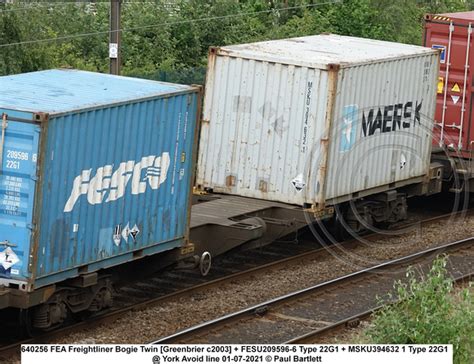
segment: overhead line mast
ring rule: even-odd
[[[110,62],[109,73],[112,74],[119,75],[121,66],[120,48],[121,36],[121,4],[122,0],[110,0],[110,27],[109,56]]]

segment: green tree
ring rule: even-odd
[[[444,258],[435,260],[429,273],[425,278],[417,279],[414,270],[409,270],[407,276],[409,282],[405,283],[400,281],[396,283],[397,303],[387,306],[375,315],[371,326],[367,331],[368,341],[373,343],[408,344],[453,344],[455,363],[472,363],[474,359],[474,301],[469,289],[465,289],[459,294],[454,294],[453,282],[448,276],[446,269],[447,260]]]
[[[124,74],[180,82],[202,82],[206,65],[208,47],[317,34],[325,32],[417,44],[421,43],[424,14],[466,10],[472,8],[472,1],[454,0],[343,0],[329,4],[327,0],[175,0],[170,8],[168,0],[150,1],[124,1],[122,9],[122,69]],[[0,44],[22,43],[0,47],[0,75],[58,67],[69,67],[104,72],[108,71],[108,57],[109,1],[100,1],[92,5],[85,2],[61,2],[38,1],[0,4]]]

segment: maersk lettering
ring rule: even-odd
[[[362,130],[364,136],[369,136],[375,134],[377,130],[381,133],[386,133],[402,129],[406,129],[416,125],[417,121],[421,126],[420,113],[422,105],[422,101],[420,102],[416,101],[415,104],[411,101],[404,104],[401,103],[397,104],[387,105],[378,109],[376,113],[374,109],[370,109],[367,113],[363,112],[362,117]]]

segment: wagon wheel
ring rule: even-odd
[[[206,251],[206,252],[203,253],[200,259],[199,266],[201,275],[203,276],[207,276],[211,268],[212,262],[212,258],[210,253]]]

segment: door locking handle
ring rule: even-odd
[[[9,247],[17,247],[17,244],[12,243],[7,240],[3,241],[0,241],[0,246]]]

